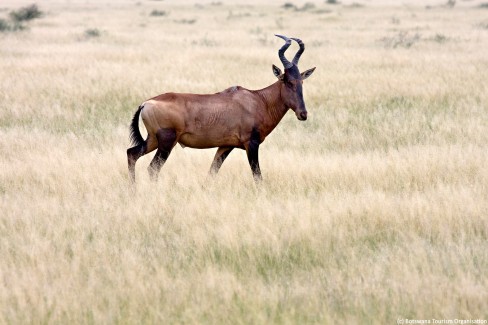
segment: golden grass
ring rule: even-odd
[[[51,323],[318,324],[394,324],[398,317],[427,319],[488,318],[488,91],[486,86],[488,42],[486,10],[477,8],[479,1],[460,2],[450,9],[436,3],[428,10],[421,1],[406,6],[364,2],[362,7],[315,2],[315,8],[299,12],[282,9],[283,1],[247,4],[140,1],[98,2],[50,0],[38,4],[45,16],[29,23],[28,31],[0,33],[0,244],[0,323]],[[275,32],[302,38],[308,47],[300,62],[301,70],[317,66],[316,73],[303,86],[310,119],[302,123],[289,113],[261,147],[260,158],[265,182],[256,188],[243,150],[233,151],[215,181],[206,177],[215,150],[174,149],[156,184],[150,183],[146,170],[152,155],[141,158],[137,165],[138,193],[128,191],[126,156],[129,123],[140,101],[166,91],[210,93],[235,85],[259,90],[275,81],[270,65],[279,63],[277,52],[283,41],[274,38]],[[0,16],[29,2],[2,1]],[[152,10],[167,10],[167,16],[150,17]],[[85,32],[97,28],[99,36]]]

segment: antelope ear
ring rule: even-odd
[[[312,68],[301,73],[302,80],[304,80],[308,78],[308,77],[312,75],[312,74],[316,68],[315,66],[314,68]]]
[[[273,72],[276,77],[281,80],[283,79],[283,75],[280,68],[279,68],[273,64],[272,67]]]

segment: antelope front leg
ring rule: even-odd
[[[247,150],[247,155],[248,159],[253,175],[254,179],[257,183],[261,181],[262,180],[261,169],[260,171],[258,152],[259,152],[260,138],[259,132],[257,130],[253,129]]]

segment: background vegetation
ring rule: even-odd
[[[173,323],[196,324],[394,324],[397,318],[488,318],[488,88],[488,23],[484,3],[475,1],[437,2],[410,1],[405,4],[376,1],[253,2],[99,1],[48,1],[39,2],[40,18],[28,22],[28,29],[3,29],[0,38],[0,323]],[[260,189],[255,186],[243,151],[232,152],[215,181],[206,177],[215,150],[174,149],[157,184],[150,183],[146,172],[151,156],[143,157],[137,164],[138,192],[133,196],[127,189],[128,124],[139,103],[148,98],[166,91],[212,93],[236,85],[259,90],[275,81],[270,65],[280,63],[276,52],[283,42],[274,33],[303,38],[307,48],[300,62],[301,70],[317,66],[315,74],[303,85],[310,119],[302,123],[289,113],[262,146],[260,155],[264,181]],[[8,0],[0,4],[0,16],[10,25],[11,13],[32,3]]]

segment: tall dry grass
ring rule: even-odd
[[[382,3],[328,5],[321,0],[301,12],[282,8],[283,2],[245,4],[142,1],[102,2],[72,1],[68,3],[53,0],[38,3],[45,16],[31,23],[26,31],[0,33],[0,294],[0,323],[50,323],[319,324],[394,324],[398,318],[488,318],[488,141],[488,91],[486,87],[488,40],[486,13],[475,1],[457,3],[453,8],[419,2],[398,6]],[[212,93],[236,84],[256,90],[274,82],[270,64],[278,64],[277,50],[283,42],[271,36],[277,32],[302,38],[308,46],[299,64],[302,69],[318,66],[315,74],[303,85],[310,118],[304,124],[289,113],[262,146],[260,154],[264,183],[256,188],[244,152],[233,151],[215,181],[207,177],[214,150],[174,149],[156,184],[150,183],[146,172],[151,156],[142,157],[137,165],[138,190],[135,195],[128,191],[125,149],[129,146],[127,126],[140,101],[166,91]],[[1,15],[30,2],[5,1]],[[150,16],[152,11],[165,11],[166,15]]]

